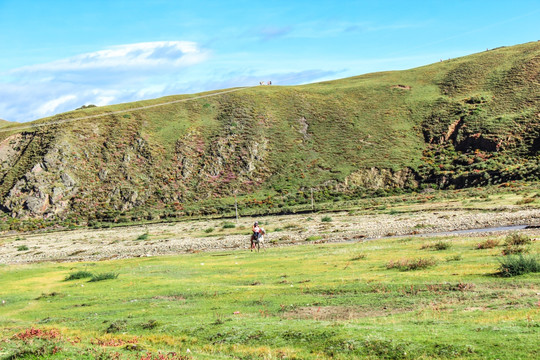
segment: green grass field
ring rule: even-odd
[[[315,244],[275,248],[257,254],[244,251],[204,253],[167,257],[141,258],[93,263],[52,263],[0,266],[0,359],[183,359],[325,359],[421,359],[444,358],[491,359],[533,359],[539,354],[540,277],[535,273],[506,278],[496,276],[505,237],[484,237],[413,238],[406,237],[342,244]],[[434,264],[424,269],[406,271],[389,267],[393,264],[420,258],[434,260]],[[499,246],[478,251],[477,244],[487,239],[498,240]],[[525,247],[533,255],[539,252],[538,240]],[[76,279],[65,280],[70,275]]]

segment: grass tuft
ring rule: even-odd
[[[127,321],[123,320],[118,320],[113,322],[107,327],[108,328],[104,331],[109,334],[121,332],[125,330],[126,329]]]
[[[93,277],[93,275],[91,272],[85,271],[77,271],[79,272],[72,273],[68,275],[65,279],[65,281],[76,280],[78,279],[89,278]]]
[[[24,251],[29,250],[28,246],[26,245],[22,245],[17,247],[17,251]]]
[[[329,216],[325,216],[321,218],[321,221],[324,222],[331,222],[332,220],[333,219]]]
[[[452,244],[446,241],[439,240],[439,241],[433,243],[427,244],[422,245],[421,247],[422,251],[424,249],[431,249],[439,251],[446,250],[452,247]]]
[[[119,278],[118,277],[119,274],[117,273],[107,272],[109,273],[103,273],[92,275],[92,278],[88,281],[91,282],[96,282],[106,280]]]
[[[149,234],[150,233],[146,232],[145,233],[138,236],[136,240],[140,241],[143,240],[147,240],[149,236]]]
[[[457,254],[455,255],[446,257],[446,261],[449,262],[457,261],[461,261],[463,258],[461,254]]]
[[[141,324],[141,327],[144,329],[150,330],[155,328],[159,326],[159,322],[157,320],[153,320],[153,319]]]
[[[405,271],[425,269],[432,266],[436,265],[437,261],[432,258],[416,258],[414,259],[408,259],[392,260],[387,263],[386,266],[387,269],[392,269],[396,268],[401,271]]]

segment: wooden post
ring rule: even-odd
[[[235,196],[235,213],[236,223],[238,223],[238,212],[237,201],[236,190],[234,194]]]

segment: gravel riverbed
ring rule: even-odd
[[[230,250],[249,251],[249,234],[254,218],[241,218],[234,228],[223,228],[224,220],[195,221],[104,229],[85,229],[34,234],[4,235],[0,238],[0,264],[19,264],[39,262],[90,261],[179,254],[206,251],[221,251]],[[540,209],[500,209],[488,211],[462,210],[449,210],[388,214],[358,215],[348,212],[258,217],[268,231],[267,247],[328,242],[360,241],[390,236],[432,234],[442,232],[519,225],[528,225],[534,227],[523,231],[534,237],[540,236]],[[494,232],[468,234],[465,236],[494,236]],[[332,221],[321,221],[324,216],[330,216]],[[306,241],[310,237],[316,241]]]

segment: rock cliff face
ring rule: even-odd
[[[10,136],[0,143],[0,158],[2,162],[2,187],[4,191],[9,190],[4,194],[2,206],[12,217],[37,216],[47,217],[63,213],[67,210],[69,201],[77,191],[77,183],[69,171],[64,155],[70,149],[67,144],[54,143],[53,139],[49,133],[35,134],[23,133]],[[19,176],[13,177],[14,171],[18,171]]]
[[[417,174],[411,169],[407,168],[396,171],[390,169],[369,168],[365,169],[361,169],[349,175],[345,180],[345,185],[351,187],[362,187],[368,189],[379,189],[400,188],[404,189],[409,188],[417,188],[419,184],[419,179]]]
[[[384,73],[298,87],[261,87],[154,108],[74,122],[22,132],[0,132],[0,216],[21,219],[67,219],[120,221],[121,217],[148,218],[170,214],[217,213],[230,204],[236,193],[246,206],[257,205],[274,206],[277,198],[287,207],[286,201],[297,202],[305,198],[306,189],[337,195],[377,190],[414,189],[425,185],[444,188],[495,184],[514,179],[537,180],[540,175],[540,43],[530,43],[401,72]],[[132,105],[127,104],[103,109],[96,107],[59,115],[54,120],[127,109]],[[159,99],[148,103],[165,102],[170,99]]]

